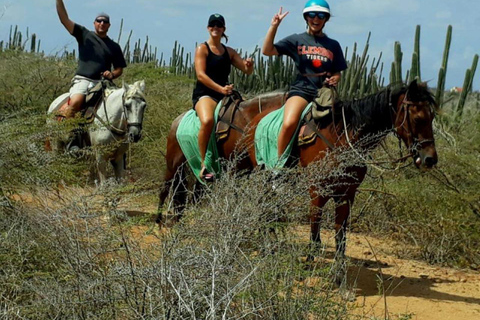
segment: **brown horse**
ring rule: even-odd
[[[240,103],[236,108],[233,120],[229,125],[233,129],[229,130],[227,138],[219,141],[217,145],[220,157],[231,160],[237,160],[236,168],[241,169],[250,169],[254,166],[247,156],[237,157],[240,153],[246,153],[246,148],[240,147],[242,139],[246,138],[245,131],[248,124],[259,114],[265,115],[283,105],[285,101],[285,92],[271,92]],[[179,218],[185,206],[187,198],[186,168],[188,165],[185,157],[176,138],[176,134],[178,126],[185,113],[183,113],[174,120],[172,124],[167,138],[166,163],[166,170],[164,178],[164,183],[160,191],[159,212],[157,223],[162,223],[162,208],[165,201],[171,190],[173,191],[173,208],[176,214],[177,218]],[[230,122],[230,119],[224,119],[224,121]]]
[[[298,164],[303,167],[320,160],[335,149],[355,145],[360,153],[370,150],[378,144],[388,133],[393,133],[406,144],[415,165],[419,168],[428,169],[435,165],[437,161],[432,125],[437,106],[433,97],[426,85],[413,81],[410,85],[395,89],[389,87],[377,93],[355,101],[337,103],[327,125],[317,126],[315,139],[310,143],[295,148],[295,155],[298,159]],[[364,179],[367,171],[366,165],[354,165],[348,168],[344,183],[336,183],[327,196],[318,194],[316,187],[310,187],[311,203],[311,240],[314,247],[320,243],[320,221],[324,205],[332,198],[335,202],[336,258],[339,263],[336,272],[336,281],[339,285],[344,278],[345,267],[344,260],[347,222],[357,189]],[[238,163],[238,168],[253,168],[257,165],[253,143],[256,126],[266,114],[281,107],[284,102],[284,94],[267,95],[242,102],[231,126],[238,130],[231,130],[227,139],[218,144],[219,154],[225,158],[231,159],[237,154],[248,150],[248,156]],[[167,165],[164,188],[160,195],[160,205],[161,207],[170,190],[174,190],[174,204],[179,211],[183,210],[185,201],[185,187],[183,181],[185,177],[185,159],[175,138],[176,129],[182,115],[174,121],[168,138],[166,159]],[[324,181],[320,184],[328,185],[330,181]],[[160,212],[157,222],[160,222],[162,217]]]

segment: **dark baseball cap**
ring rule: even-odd
[[[217,13],[210,15],[208,22],[208,25],[210,25],[214,22],[218,22],[223,26],[225,26],[225,20],[223,16]]]
[[[109,24],[110,22],[110,16],[104,12],[100,12],[99,15],[98,13],[95,19],[104,18],[106,19]]]

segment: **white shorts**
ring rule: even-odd
[[[74,94],[79,94],[86,95],[88,90],[96,85],[100,80],[96,80],[90,79],[86,77],[78,75],[75,75],[73,79],[71,81],[71,86],[69,92],[71,98]]]

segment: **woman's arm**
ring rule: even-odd
[[[274,45],[274,40],[278,27],[285,16],[289,13],[288,11],[282,14],[282,7],[280,7],[279,11],[272,19],[271,24],[267,32],[262,48],[262,53],[267,56],[279,55],[278,51],[277,50]]]
[[[242,59],[238,53],[233,49],[229,47],[227,47],[227,49],[231,58],[232,62],[233,65],[244,73],[248,75],[252,74],[254,70],[254,66],[252,58]]]

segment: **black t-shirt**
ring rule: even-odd
[[[91,31],[80,25],[76,24],[74,26],[73,35],[76,39],[78,43],[79,57],[79,62],[76,74],[92,79],[97,80],[101,78],[101,73],[112,68],[123,68],[127,66],[120,46],[108,37],[101,38]]]
[[[347,68],[347,65],[341,47],[337,41],[329,38],[328,36],[316,37],[305,32],[301,34],[293,34],[277,42],[274,45],[280,55],[287,55],[293,59],[298,72],[297,76],[291,87],[291,91],[299,91],[307,93],[314,96],[318,89],[322,87],[324,79],[329,76],[307,76],[324,72],[332,74],[339,72]]]
[[[224,53],[221,55],[217,55],[213,53],[207,43],[208,42],[204,42],[208,49],[208,53],[206,61],[206,73],[213,81],[221,86],[225,86],[228,82],[228,78],[231,70],[231,59],[226,46],[222,45],[224,49]],[[224,95],[204,85],[204,84],[197,80],[195,86],[192,97],[193,102],[195,103],[199,97],[207,95],[213,98],[218,100],[222,99]]]

